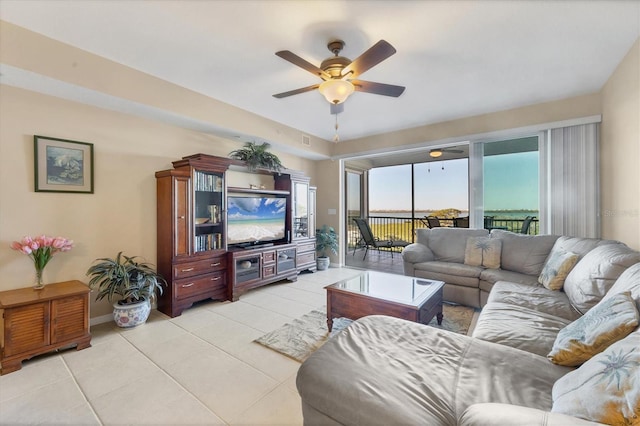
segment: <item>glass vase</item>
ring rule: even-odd
[[[43,269],[40,269],[36,268],[36,276],[33,289],[34,288],[35,290],[39,290],[44,289],[45,285],[43,281]]]

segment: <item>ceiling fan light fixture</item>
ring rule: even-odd
[[[345,80],[333,79],[322,82],[318,89],[328,102],[335,104],[341,104],[354,92],[355,88],[351,82]]]
[[[441,149],[431,149],[429,153],[430,157],[434,158],[438,158],[438,157],[442,156],[443,153]]]

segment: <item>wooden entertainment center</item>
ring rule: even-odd
[[[310,178],[298,171],[284,170],[278,173],[264,170],[250,173],[241,161],[202,154],[195,154],[173,162],[173,169],[156,172],[157,186],[157,269],[167,281],[168,285],[158,299],[158,310],[172,317],[178,316],[196,302],[207,299],[236,301],[241,294],[251,289],[285,279],[295,281],[302,270],[316,270],[315,235],[315,188],[309,186]],[[286,201],[284,235],[280,239],[233,245],[228,242],[227,200],[229,196],[277,198]],[[245,183],[257,177],[263,182],[260,186]],[[234,186],[229,186],[231,174],[237,181]]]

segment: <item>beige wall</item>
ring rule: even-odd
[[[95,258],[115,256],[121,250],[130,255],[139,255],[154,263],[156,259],[156,214],[155,171],[170,168],[173,161],[190,154],[201,153],[223,156],[242,145],[236,142],[160,123],[6,86],[0,85],[0,228],[0,290],[30,286],[35,274],[30,258],[9,248],[10,243],[27,235],[59,235],[75,240],[75,247],[69,252],[56,254],[45,270],[44,276],[47,283],[75,279],[86,281],[85,272]],[[95,194],[34,193],[33,134],[93,143],[95,159]],[[313,162],[273,150],[288,168],[302,170],[313,176],[315,168]],[[108,314],[112,308],[104,301],[91,307],[91,317]]]
[[[616,69],[602,90],[602,101],[603,121],[601,131],[601,181],[602,237],[620,240],[640,251],[640,38]]]
[[[342,193],[343,184],[339,161],[325,160],[321,161],[317,161],[315,170],[318,184],[316,208],[316,214],[317,228],[325,224],[332,227],[340,234],[340,219],[342,216],[342,204],[343,200]],[[331,263],[338,263],[339,257],[331,254]],[[335,214],[329,214],[329,210],[335,210]],[[342,239],[344,235],[338,235]],[[343,247],[343,241],[340,246]]]
[[[66,83],[144,105],[181,117],[230,132],[241,132],[246,135],[270,141],[281,149],[285,149],[302,156],[309,151],[327,159],[334,144],[316,137],[308,135],[311,143],[310,147],[304,147],[301,143],[303,132],[184,88],[88,52],[54,40],[4,21],[0,21],[0,54],[2,63],[24,70],[29,71]]]

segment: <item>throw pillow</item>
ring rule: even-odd
[[[502,242],[500,240],[487,237],[469,237],[467,240],[467,244],[465,250],[465,264],[473,266],[483,266],[487,268],[495,269],[500,268],[500,263]]]
[[[639,322],[639,314],[630,292],[623,292],[602,301],[580,318],[561,329],[557,336],[552,349],[547,358],[556,364],[567,366],[577,366],[585,362],[595,355],[601,352],[613,343],[624,338],[636,328]]]
[[[487,238],[488,242],[484,243],[483,255],[482,266],[492,269],[496,269],[500,268],[501,264],[501,257],[502,241],[498,239]]]
[[[472,266],[482,266],[482,248],[481,243],[477,240],[484,240],[489,238],[483,237],[468,237],[466,245],[465,252],[464,264]]]
[[[549,290],[561,290],[567,276],[578,260],[578,255],[572,252],[568,252],[561,249],[555,249],[554,247],[548,258],[537,281]]]
[[[566,374],[555,382],[552,391],[553,405],[551,411],[569,415],[592,421],[608,424],[626,425],[637,424],[637,417],[640,413],[640,348],[640,331],[636,331],[624,339],[613,344],[603,352],[593,357],[579,368]]]

